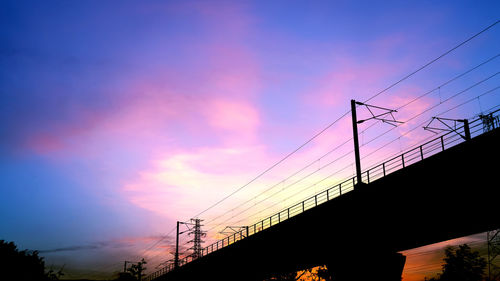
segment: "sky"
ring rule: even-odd
[[[500,57],[500,23],[494,26],[388,90],[383,90],[499,20],[500,3],[496,1],[133,1],[17,1],[2,0],[0,6],[0,239],[15,242],[21,249],[38,249],[49,265],[57,267],[65,266],[66,278],[100,278],[121,269],[124,260],[148,259],[150,271],[172,257],[176,221],[185,221],[196,216],[204,220],[204,229],[208,231],[206,243],[224,237],[218,232],[228,225],[247,225],[354,175],[350,100],[369,100],[369,104],[399,110],[394,116],[405,123],[396,127],[374,120],[359,125],[363,169],[435,136],[432,132],[421,129],[434,116],[472,119],[500,106]],[[359,120],[371,117],[365,107],[358,107]],[[262,175],[257,176],[300,147],[291,156]],[[187,253],[189,236],[181,237],[183,252]],[[307,142],[326,127],[324,132]]]

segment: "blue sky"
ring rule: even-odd
[[[20,247],[46,251],[46,259],[55,265],[68,264],[69,277],[98,276],[95,263],[102,265],[101,272],[120,270],[120,261],[146,255],[154,264],[170,258],[168,241],[144,254],[147,247],[175,226],[175,221],[188,219],[243,184],[287,154],[348,110],[350,99],[365,100],[499,19],[499,1],[272,1],[2,1],[0,12],[0,177],[0,238],[16,242]],[[497,54],[500,46],[500,26],[496,26],[373,101],[377,105],[396,107]],[[235,197],[205,214],[207,220],[224,213],[243,201],[256,196],[268,185],[278,181],[350,137],[349,120],[342,120],[309,146]],[[480,69],[420,100],[408,110],[400,112],[399,118],[404,119],[499,71],[499,61],[494,60]],[[496,76],[469,92],[438,107],[384,139],[362,148],[365,155],[414,125],[498,85],[500,77]],[[499,94],[494,92],[449,113],[448,118],[469,118],[500,103]],[[406,135],[395,145],[383,151],[387,156],[430,136],[427,131]],[[363,134],[363,140],[368,140],[388,128],[377,126]],[[268,203],[290,204],[285,200],[281,197],[271,198]],[[362,163],[367,167],[384,156],[378,155]],[[351,175],[351,168],[328,184]],[[258,217],[241,217],[236,219],[252,222]],[[352,156],[340,164],[349,166]],[[218,238],[215,230],[208,238]]]

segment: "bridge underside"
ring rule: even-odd
[[[293,271],[327,264],[340,280],[361,280],[371,277],[383,277],[387,280],[399,280],[405,257],[394,255],[400,251],[489,230],[500,227],[500,221],[497,217],[499,192],[500,131],[496,130],[480,136],[421,161],[367,185],[359,186],[353,191],[325,203],[272,227],[185,265],[164,275],[156,280],[239,280],[258,281],[276,273]]]

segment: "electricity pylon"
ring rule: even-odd
[[[202,237],[206,237],[206,232],[201,230],[202,224],[201,226],[201,222],[204,220],[198,219],[191,219],[191,225],[193,225],[193,227],[189,233],[188,234],[188,235],[192,235],[194,236],[192,240],[188,241],[188,243],[193,243],[193,247],[189,248],[193,250],[192,259],[196,259],[202,256],[202,250],[201,243],[203,243]]]

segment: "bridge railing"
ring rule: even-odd
[[[463,125],[455,129],[455,131],[451,131],[411,149],[387,160],[368,169],[362,173],[362,178],[363,182],[368,183],[372,182],[400,169],[421,161],[433,155],[443,151],[458,144],[465,141],[465,129]],[[471,137],[474,137],[481,134],[483,130],[481,120],[479,119],[474,119],[469,125]]]
[[[319,193],[293,205],[258,222],[248,226],[240,231],[228,236],[209,245],[202,249],[201,256],[204,256],[235,243],[247,237],[255,234],[282,222],[341,195],[353,190],[356,183],[356,177],[352,177],[337,184]],[[369,183],[384,177],[396,171],[421,161],[429,157],[465,141],[464,125],[440,136],[393,157],[368,169],[362,173],[362,182]],[[483,124],[480,117],[470,122],[469,127],[471,138],[482,134],[483,130]],[[145,279],[146,281],[154,279],[174,269],[174,264],[169,264],[163,268],[149,275]],[[194,256],[190,255],[179,260],[179,267],[194,260]],[[500,110],[492,112],[496,113]]]

